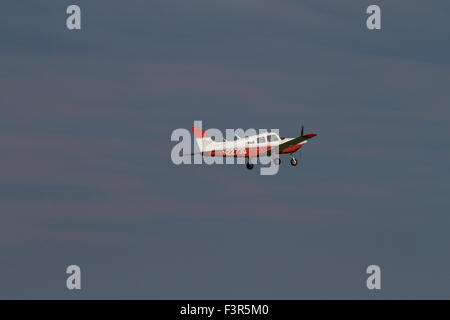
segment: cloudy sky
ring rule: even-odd
[[[35,298],[246,299],[450,298],[450,202],[449,198],[450,52],[450,5],[448,1],[248,0],[32,1],[4,0],[1,7],[0,34],[0,298]],[[191,127],[197,119],[207,128],[278,128],[283,136],[297,136],[303,123],[307,131],[319,134],[303,150],[302,164],[292,168],[286,156],[276,176],[260,176],[258,170],[249,171],[243,166],[174,165],[170,160],[172,130]],[[66,266],[77,263],[82,269],[82,291],[66,290]],[[366,268],[375,263],[382,269],[382,291],[373,292],[366,289]],[[66,7],[77,3],[82,9],[82,31],[69,31],[66,27]],[[370,32],[366,27],[366,7],[377,3],[382,9],[382,30]]]

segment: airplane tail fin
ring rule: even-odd
[[[205,132],[201,127],[192,127],[192,131],[194,132],[194,136],[200,151],[201,151],[202,153],[206,146],[207,146],[214,142],[213,141]]]

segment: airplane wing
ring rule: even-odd
[[[295,138],[282,143],[278,146],[270,147],[272,146],[265,147],[261,147],[249,148],[249,152],[248,157],[265,156],[272,153],[273,152],[278,148],[277,153],[281,153],[284,150],[290,147],[298,144],[306,140],[307,140],[307,138],[300,136],[302,137]]]
[[[304,141],[308,140],[308,138],[303,136],[302,136],[295,138],[286,142],[280,144],[279,146],[279,150],[281,153],[281,151],[290,147],[298,144]]]
[[[317,135],[315,134],[305,134],[307,135],[300,136],[296,138],[290,140],[280,144],[278,147],[278,152],[281,152],[286,149],[293,146],[303,142]],[[270,150],[265,150],[261,152],[260,151],[259,155],[264,155]],[[274,148],[273,148],[271,149],[276,149]]]

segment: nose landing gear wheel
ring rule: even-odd
[[[292,166],[296,166],[298,163],[297,158],[296,160],[293,156],[293,158],[291,158],[290,162]]]
[[[245,165],[248,167],[246,168],[250,170],[253,169],[253,164],[249,162]]]
[[[281,161],[281,159],[279,158],[275,158],[274,160],[274,164],[279,165],[280,165]]]

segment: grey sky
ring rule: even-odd
[[[448,1],[161,1],[6,1],[2,4],[0,28],[0,149],[0,298],[431,298],[450,298],[449,215],[449,184],[450,26]],[[175,166],[170,162],[171,132],[177,128],[190,128],[197,119],[207,128],[279,128],[283,136],[297,136],[301,124],[319,135],[303,148],[303,162],[294,169],[284,157],[278,176],[262,176],[241,166]],[[365,286],[365,268],[372,263],[382,266],[382,292],[369,292]],[[65,287],[65,268],[70,264],[79,264],[83,274],[81,292],[69,292]],[[74,2],[82,8],[82,31],[67,31],[65,8]],[[382,10],[382,31],[368,31],[365,26],[367,5],[378,4]]]

